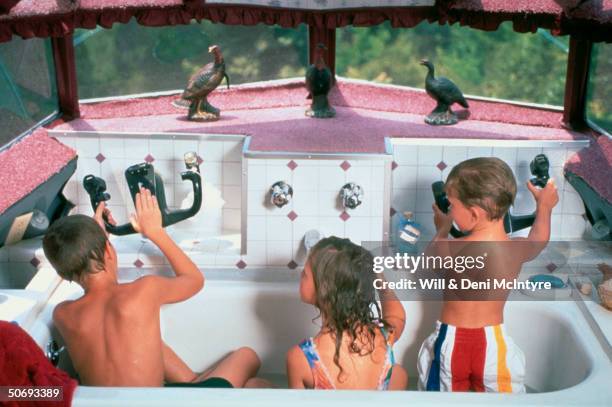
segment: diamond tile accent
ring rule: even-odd
[[[293,221],[298,217],[297,213],[292,210],[292,211],[287,214],[287,217],[292,221]]]
[[[546,267],[547,270],[552,273],[554,271],[559,267],[553,263],[549,263]]]
[[[298,264],[293,260],[291,260],[287,265],[288,268],[293,270],[297,268]]]
[[[344,211],[340,214],[340,218],[344,221],[346,222],[350,217],[350,215],[345,211]]]
[[[393,161],[392,160],[391,169],[394,170],[400,165],[397,162]]]
[[[197,155],[197,161],[198,165],[201,165],[204,161],[201,156]]]
[[[34,257],[30,260],[30,264],[34,267],[37,268],[40,264],[41,263],[40,260],[35,257]]]
[[[341,168],[345,171],[347,171],[351,166],[349,162],[345,160],[346,161],[343,161],[340,165]]]
[[[392,206],[390,209],[390,216],[394,216],[397,212]]]
[[[149,154],[144,158],[145,162],[149,163],[153,163],[151,162],[155,161],[154,157],[150,154]]]
[[[101,163],[107,158],[101,153],[100,153],[95,157],[98,162]]]
[[[145,264],[139,259],[137,259],[133,264],[135,267],[140,268]]]
[[[444,161],[440,161],[436,166],[440,171],[443,171],[446,167],[447,169],[447,166],[445,162]]]
[[[241,260],[236,263],[236,267],[240,269],[242,269],[246,268],[247,264],[244,260],[241,259]]]
[[[289,167],[292,171],[299,166],[298,165],[294,160],[291,160],[287,165],[288,169]]]

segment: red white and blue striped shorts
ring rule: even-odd
[[[434,332],[422,344],[418,357],[419,389],[430,391],[464,391],[521,393],[525,392],[524,380],[525,370],[525,358],[523,352],[506,333],[503,325],[489,326],[481,328],[458,328],[438,321]]]

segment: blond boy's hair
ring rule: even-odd
[[[482,157],[466,160],[453,167],[447,179],[445,188],[447,193],[451,193],[466,207],[478,206],[486,212],[490,220],[500,219],[507,213],[515,198],[517,190],[517,184],[513,173],[509,166],[502,160],[494,157]]]

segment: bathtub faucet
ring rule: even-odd
[[[342,186],[340,193],[341,200],[344,208],[353,209],[357,208],[362,202],[364,193],[362,187],[353,182],[349,182]]]
[[[61,353],[65,350],[65,346],[59,346],[56,341],[52,339],[47,343],[45,355],[50,362],[53,366],[57,367],[60,359]]]
[[[542,188],[547,184],[549,177],[549,161],[546,155],[542,154],[538,154],[530,163],[530,172],[534,177],[530,179],[530,183],[535,186]],[[532,226],[535,220],[535,213],[524,215],[513,215],[508,212],[504,218],[504,228],[506,233],[511,233]],[[444,189],[444,181],[437,181],[432,184],[432,190],[436,204],[442,212],[447,213],[450,205]],[[452,226],[450,232],[451,236],[458,238],[467,234]]]
[[[278,181],[272,185],[269,191],[271,204],[275,205],[276,207],[281,208],[291,202],[293,195],[293,187],[284,181]]]
[[[202,193],[201,178],[196,152],[186,153],[184,159],[187,170],[180,174],[183,181],[187,180],[192,182],[194,198],[193,203],[189,209],[171,210],[167,206],[163,181],[160,175],[156,173],[151,163],[142,163],[130,166],[125,171],[125,176],[132,199],[135,203],[136,197],[142,187],[148,189],[156,196],[162,217],[162,223],[164,227],[174,224],[193,216],[200,210],[202,202]],[[106,184],[102,178],[87,174],[83,181],[84,188],[89,194],[92,207],[95,210],[100,202],[109,200],[111,196],[106,191]],[[130,222],[120,225],[112,225],[105,218],[105,227],[107,232],[117,235],[124,235],[136,233]]]

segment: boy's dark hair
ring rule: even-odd
[[[501,219],[507,212],[514,201],[517,189],[516,181],[513,173],[509,166],[502,160],[494,157],[481,157],[464,161],[454,167],[448,176],[445,187],[447,192],[452,191],[459,201],[467,207],[477,206],[485,210],[490,220]]]
[[[343,370],[339,363],[339,353],[342,342],[343,334],[348,334],[350,341],[349,350],[360,355],[366,355],[372,353],[375,349],[375,339],[377,328],[390,326],[381,318],[382,314],[376,300],[376,291],[374,287],[373,257],[370,252],[346,239],[332,236],[321,240],[311,249],[308,259],[313,276],[316,294],[316,306],[325,319],[327,327],[335,338],[336,349],[333,360],[340,370],[339,376],[343,375]]]
[[[80,281],[83,274],[101,271],[104,267],[104,256],[107,239],[106,235],[100,226],[93,218],[78,214],[62,218],[53,223],[46,233],[43,239],[43,248],[45,255],[60,276],[64,279],[70,281]]]

